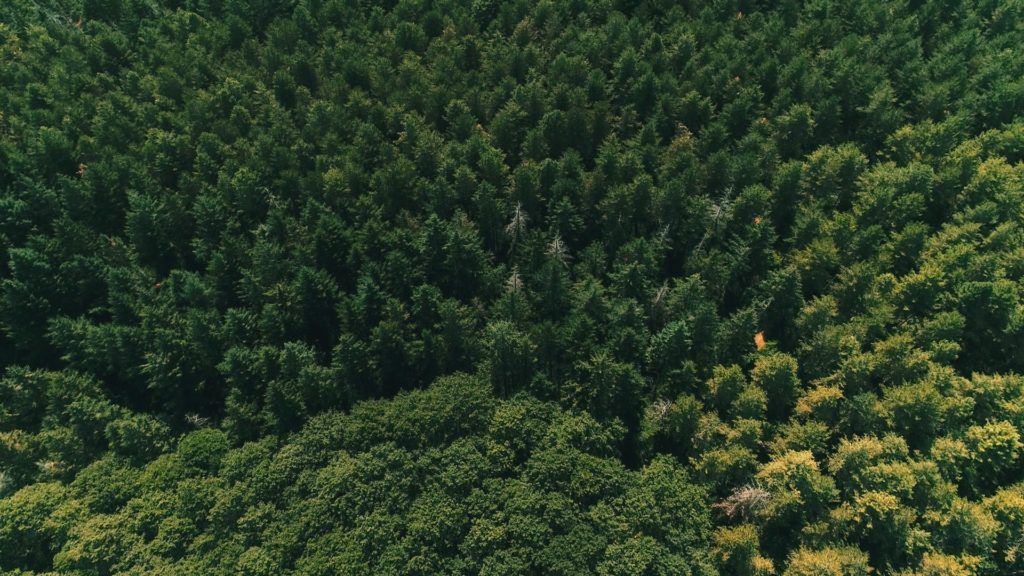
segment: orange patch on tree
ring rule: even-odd
[[[766,342],[763,331],[759,331],[754,336],[754,342],[757,350],[762,350],[766,346]]]

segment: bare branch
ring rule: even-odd
[[[732,494],[724,500],[713,505],[713,508],[720,510],[729,518],[738,517],[744,519],[750,519],[766,507],[772,494],[761,486],[754,484],[747,484],[733,490]]]

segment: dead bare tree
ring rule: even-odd
[[[761,486],[754,484],[748,484],[734,489],[729,497],[713,505],[714,508],[719,510],[730,519],[734,518],[749,519],[753,517],[767,506],[771,496],[770,492]]]
[[[505,228],[505,232],[511,239],[511,245],[510,250],[514,248],[519,237],[525,233],[529,219],[527,213],[523,209],[521,203],[517,203],[511,219],[509,223]]]

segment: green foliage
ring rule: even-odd
[[[807,524],[823,519],[838,496],[835,483],[830,477],[822,474],[811,452],[806,451],[798,452],[794,451],[786,453],[763,465],[757,474],[757,479],[771,495],[767,505],[762,513],[767,520],[766,530],[776,535],[798,532]],[[777,555],[782,551],[778,545],[785,537],[777,539],[775,544],[769,547],[770,552]]]
[[[0,6],[0,571],[6,574],[829,574],[1014,574],[1022,571],[1024,387],[1024,121],[1020,2],[702,2],[546,0],[376,3],[335,0],[9,0]]]
[[[6,570],[22,569],[44,571],[49,570],[55,552],[61,548],[63,534],[68,527],[59,525],[62,518],[54,513],[68,497],[66,488],[56,482],[32,484],[4,499],[0,511],[0,543],[5,551],[0,565]]]
[[[964,443],[968,452],[969,464],[965,466],[965,479],[968,489],[979,492],[985,492],[996,486],[1003,485],[1009,476],[1014,479],[1019,478],[1019,461],[1022,445],[1019,431],[1008,422],[994,422],[989,424],[972,426],[964,434]]]
[[[184,465],[205,472],[215,473],[219,468],[222,460],[230,447],[228,438],[222,431],[210,429],[202,429],[182,436],[178,444],[176,453]]]
[[[833,522],[842,523],[869,552],[873,565],[882,566],[905,566],[913,555],[918,552],[915,548],[920,544],[916,540],[917,534],[914,528],[917,516],[912,509],[904,508],[897,497],[889,493],[877,491],[867,491],[854,498],[853,502],[835,512]]]
[[[867,576],[873,572],[869,564],[867,555],[855,548],[827,548],[819,550],[799,549],[790,558],[783,576]]]
[[[749,524],[742,524],[735,527],[723,527],[716,530],[714,539],[716,563],[720,573],[741,576],[751,576],[766,575],[775,573],[772,561],[759,556],[759,541],[757,528]]]
[[[794,407],[800,391],[800,382],[797,375],[797,361],[790,356],[785,354],[775,354],[758,358],[751,373],[751,378],[754,385],[764,390],[768,397],[768,418],[777,421],[786,419]]]

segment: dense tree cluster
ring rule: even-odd
[[[1024,4],[1015,1],[855,0],[669,2],[665,0],[5,0],[0,8],[0,575],[339,575],[344,574],[926,576],[1024,574],[1024,109]]]

